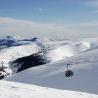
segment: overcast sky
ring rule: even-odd
[[[19,36],[28,36],[28,37],[32,35],[32,36],[35,35],[41,37],[52,37],[52,36],[60,38],[59,37],[63,38],[66,37],[94,37],[98,36],[98,0],[0,0],[0,35],[2,36],[10,34],[12,35]]]

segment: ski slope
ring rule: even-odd
[[[98,95],[86,93],[72,91],[62,90],[54,89],[45,87],[41,87],[39,86],[26,84],[13,82],[1,81],[0,82],[0,98],[98,98]]]
[[[51,50],[51,52],[49,51],[49,55],[51,53],[52,52],[52,55],[50,55],[51,60],[53,61],[47,64],[35,67],[30,68],[19,73],[11,76],[11,77],[6,78],[5,80],[26,83],[30,84],[34,84],[42,86],[54,88],[67,90],[80,91],[85,92],[98,94],[98,76],[97,78],[98,72],[98,52],[97,43],[93,43],[91,40],[92,43],[89,42],[89,39],[86,43],[85,41],[80,42],[72,43],[68,45],[62,46],[55,48],[56,49]],[[66,79],[65,74],[67,64],[69,64],[69,69],[70,69],[74,72],[74,76]],[[70,53],[74,51],[74,55],[69,57],[66,57],[66,53],[64,56],[63,53],[65,49],[69,49],[67,53]],[[61,47],[61,51],[59,52],[57,52],[57,50],[58,48],[60,49]],[[75,48],[79,46],[79,47],[81,46],[83,48]],[[55,53],[55,57],[53,54],[53,53]],[[58,57],[62,56],[61,57],[61,58]],[[65,48],[66,47],[68,48]]]
[[[98,40],[93,38],[92,39],[88,39],[72,40],[54,41],[42,42],[46,49],[49,48],[45,55],[46,59],[50,61],[50,63],[45,64],[30,68],[19,73],[15,73],[8,77],[3,80],[18,82],[25,83],[29,84],[42,86],[50,88],[54,88],[58,89],[69,90],[84,92],[98,94],[98,82],[97,84],[98,79],[97,74],[98,76]],[[0,50],[0,60],[4,62],[4,64],[2,65],[9,67],[11,71],[12,69],[11,65],[9,65],[9,62],[17,59],[18,58],[24,57],[39,52],[42,48],[41,46],[35,43],[32,44],[19,46],[7,48],[7,49]],[[74,76],[66,79],[65,74],[67,64],[69,64],[69,69],[70,69],[74,72]]]

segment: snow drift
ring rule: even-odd
[[[0,98],[47,98],[45,97],[50,98],[98,98],[98,95],[86,93],[72,91],[62,90],[54,89],[50,88],[42,87],[39,86],[26,84],[13,82],[1,81],[0,82]]]

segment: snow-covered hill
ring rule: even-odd
[[[98,98],[98,95],[91,94],[87,93],[77,92],[73,91],[61,90],[49,88],[43,87],[32,85],[20,83],[13,82],[1,81],[0,82],[0,98],[47,98],[45,97],[50,98]]]
[[[80,55],[75,56],[68,59],[64,59],[64,60],[53,63],[48,64],[36,67],[34,67],[24,71],[12,76],[5,80],[7,80],[20,82],[34,84],[44,86],[56,88],[61,89],[81,91],[85,92],[94,93],[98,94],[98,76],[97,78],[98,70],[98,49],[94,50],[84,53]],[[69,65],[69,69],[70,69],[74,72],[74,76],[66,79],[65,74],[67,64],[71,64]]]
[[[0,53],[0,61],[3,61],[4,62],[4,66],[8,66],[6,67],[10,66],[8,65],[10,61],[14,60],[18,58],[30,55],[39,51],[39,49],[42,49],[40,47],[35,44],[31,44],[29,45],[25,45],[21,46],[13,47],[6,49],[1,50]]]
[[[46,46],[46,43],[44,43],[45,47],[41,49],[43,50],[37,53],[38,54],[33,54],[25,57],[19,58],[12,62],[11,65],[11,66],[15,66],[17,65],[19,69],[15,72],[17,72],[21,71],[30,67],[32,67],[42,65],[46,63],[59,61],[65,58],[67,58],[71,57],[75,55],[77,55],[90,49],[91,49],[91,44],[87,42],[69,43],[71,42],[67,43],[68,41],[63,42],[65,41],[63,41],[59,42],[61,41],[57,42],[56,40],[55,44],[54,46],[54,42],[52,43],[48,42]]]
[[[26,83],[39,85],[49,87],[61,89],[71,90],[78,91],[93,93],[94,93],[98,94],[98,76],[97,78],[98,72],[98,56],[97,41],[95,42],[94,40],[94,42],[90,40],[84,41],[83,39],[83,41],[72,43],[67,44],[69,45],[63,44],[64,45],[59,44],[59,47],[57,46],[48,52],[48,59],[51,59],[52,62],[49,63],[41,66],[33,67],[17,74],[7,78],[6,80],[13,81],[21,82]],[[69,65],[69,69],[70,69],[74,72],[74,76],[72,77],[66,78],[65,75],[66,67],[68,63]],[[69,56],[70,53],[72,53],[74,54]],[[57,42],[56,43],[57,45]],[[64,51],[65,50],[67,51]]]

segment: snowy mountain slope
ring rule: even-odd
[[[11,36],[3,36],[1,37],[0,38],[0,50],[11,47],[19,46],[24,45],[28,45],[34,43],[41,47],[43,47],[43,45],[40,38],[35,37],[35,36],[31,38],[27,39],[23,39],[15,38]]]
[[[97,84],[98,79],[97,76],[98,72],[97,68],[98,70],[98,40],[89,39],[85,40],[81,39],[83,40],[73,41],[69,40],[63,41],[55,41],[43,42],[45,46],[46,50],[47,48],[51,49],[45,53],[47,54],[45,54],[47,58],[46,59],[50,61],[50,63],[42,65],[43,66],[34,67],[19,73],[11,76],[5,80],[14,81],[26,83],[35,84],[43,86],[51,87],[61,89],[71,90],[80,91],[98,94],[98,82]],[[42,49],[42,47],[35,43],[33,44],[25,45],[21,46],[13,47],[6,49],[1,50],[0,53],[0,60],[4,62],[3,66],[12,67],[10,66],[9,66],[9,62],[18,59],[16,58],[20,58],[31,55],[37,52]],[[66,78],[65,75],[66,66],[68,63],[70,67],[69,68],[73,70],[74,74],[74,76],[70,78]],[[0,66],[2,65],[1,63]]]
[[[15,45],[17,41],[16,39],[10,36],[3,36],[5,37],[0,37],[0,45],[5,45],[10,46],[11,45]]]
[[[93,93],[94,93],[98,94],[98,76],[97,78],[98,72],[98,49],[95,49],[93,50],[79,54],[69,58],[64,59],[60,61],[54,62],[50,62],[52,63],[41,66],[31,68],[17,74],[7,78],[6,80],[13,81],[21,82],[26,83],[34,84],[43,86],[55,88],[62,89],[78,91]],[[67,64],[70,64],[69,67],[74,72],[74,76],[69,78],[67,78],[64,76],[65,74]]]
[[[40,39],[35,39],[35,38],[31,40],[20,40],[22,45],[20,46],[16,46],[1,50],[0,53],[0,66],[4,65],[2,66],[4,67],[8,67],[10,68],[6,68],[7,73],[6,71],[6,73],[4,72],[2,73],[4,74],[3,77],[7,76],[9,76],[5,74],[8,73],[9,74],[11,74],[17,72],[17,69],[20,68],[21,63],[20,65],[19,63],[19,66],[14,65],[16,66],[14,69],[12,64],[11,66],[11,62],[19,58],[20,58],[31,55],[35,53],[36,53],[44,48],[45,49],[44,45],[41,41]],[[32,57],[32,59],[34,59],[32,63],[35,64],[37,64],[37,62],[40,62],[38,64],[43,63],[42,64],[46,62],[47,60],[46,61],[39,55],[38,57]],[[28,45],[24,45],[22,42],[22,41],[26,41],[26,44],[28,41]],[[25,65],[28,67],[23,67],[25,68],[23,69],[28,68],[33,66],[31,65],[29,66],[30,65]],[[39,57],[40,61],[39,61],[35,61],[35,58],[37,60],[38,58]],[[30,45],[30,41],[33,41],[32,45],[31,43]],[[40,56],[42,58],[41,60],[40,58]],[[32,65],[35,66],[38,66],[36,65]],[[2,77],[1,75],[0,77]]]
[[[27,56],[37,52],[41,49],[38,45],[34,44],[29,44],[31,45],[26,45],[14,47],[9,47],[11,48],[1,50],[0,53],[0,61],[3,61],[4,64],[2,65],[5,66],[9,67],[9,62],[21,57]],[[1,66],[1,65],[0,64],[0,66]]]
[[[45,97],[50,98],[98,98],[98,95],[91,94],[79,92],[72,91],[62,90],[55,89],[43,87],[33,85],[18,83],[14,82],[0,81],[0,98],[47,98]]]
[[[80,53],[81,52],[83,52],[96,47],[98,46],[97,44],[96,46],[97,40],[96,43],[95,42],[93,46],[95,46],[93,47],[91,47],[91,42],[83,41],[73,42],[69,40],[63,41],[57,41],[53,42],[55,41],[51,42],[52,41],[48,42],[45,43],[44,41],[43,44],[38,38],[38,40],[31,44],[29,43],[28,45],[24,45],[20,46],[12,47],[5,49],[1,50],[0,53],[0,61],[4,61],[5,65],[8,66],[8,62],[17,59],[15,58],[20,58],[26,56],[28,56],[38,51],[38,50],[42,48],[42,47],[44,44],[46,48],[50,48],[52,50],[47,53],[47,58],[54,61],[56,60],[60,60],[66,57],[70,57]],[[59,57],[58,59],[54,57],[57,57],[55,56]],[[33,52],[34,50],[35,52]]]
[[[67,44],[66,45],[64,41],[58,42],[56,40],[55,47],[52,43],[53,46],[50,47],[46,47],[46,44],[44,48],[43,47],[41,53],[38,52],[37,54],[34,54],[20,58],[17,59],[11,63],[11,67],[12,65],[13,67],[17,65],[17,69],[13,68],[17,71],[13,71],[15,72],[19,72],[25,69],[32,67],[41,65],[51,62],[55,62],[63,59],[66,58],[76,55],[89,49],[90,49],[90,44],[86,42],[71,44],[72,43]],[[49,46],[49,43],[48,44]]]
[[[86,50],[90,49],[90,47],[89,43],[82,43],[82,46],[81,43],[78,44],[79,46],[78,48],[77,43],[75,44],[70,44],[72,43],[67,44],[66,45],[64,41],[59,42],[58,44],[57,40],[55,46],[54,45],[50,47],[46,47],[46,44],[45,46],[41,51],[35,54],[31,54],[31,55],[15,59],[14,61],[10,62],[11,67],[10,65],[12,71],[15,73],[15,72],[19,72],[28,68],[41,65],[51,62],[55,62],[61,60],[65,58],[65,59],[72,56],[76,55]],[[80,46],[81,45],[81,48]]]
[[[62,59],[74,56],[82,54],[82,53],[94,50],[98,49],[98,39],[90,38],[86,39],[79,40],[79,39],[74,41],[72,40],[61,41],[57,41],[52,43],[52,41],[50,45],[56,46],[54,47],[56,48],[52,49],[52,50],[51,52],[50,50],[47,56],[49,58],[54,61],[62,60]]]
[[[11,61],[15,60],[15,59],[23,57],[28,56],[32,54],[36,53],[44,47],[44,43],[42,43],[40,39],[37,39],[33,38],[35,39],[31,38],[33,39],[29,39],[19,40],[19,42],[24,45],[12,47],[1,50],[0,51],[0,61],[3,61],[4,62],[4,66],[10,66],[7,64]],[[29,44],[25,45],[23,44],[24,42],[25,41]],[[9,36],[8,39],[12,40],[11,39],[13,38]],[[30,43],[30,41],[33,41],[33,43]],[[34,39],[36,40],[34,42]],[[63,43],[62,41],[61,43]],[[4,38],[3,39],[4,41]]]

